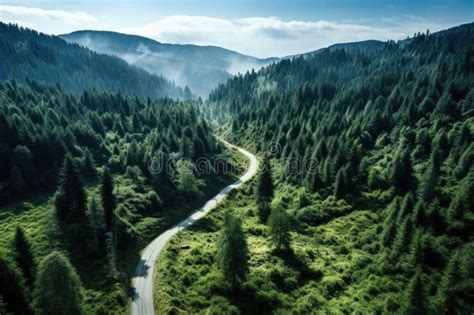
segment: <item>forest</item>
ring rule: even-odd
[[[201,116],[197,102],[186,103],[170,99],[152,100],[107,92],[85,91],[78,96],[66,93],[59,87],[32,81],[22,83],[12,80],[0,84],[0,161],[0,190],[2,237],[0,244],[2,313],[28,314],[36,310],[41,314],[61,313],[61,307],[70,304],[79,306],[75,314],[84,311],[78,272],[87,287],[85,310],[89,313],[123,312],[127,305],[130,288],[129,279],[133,274],[139,248],[153,238],[154,234],[179,220],[233,176],[217,169],[205,174],[198,174],[192,164],[199,158],[231,160],[228,151],[211,135],[211,128]],[[52,296],[61,292],[66,284],[71,289],[58,299],[56,305],[51,302]],[[53,274],[60,278],[63,273],[67,274],[66,283],[49,280]],[[74,271],[69,258],[79,271]]]
[[[354,44],[351,48],[328,49],[290,60],[285,60],[261,70],[234,77],[214,90],[209,97],[208,114],[228,126],[227,139],[261,153],[263,167],[257,181],[246,190],[240,192],[207,219],[172,241],[156,275],[156,292],[162,314],[174,309],[187,313],[206,311],[213,313],[304,313],[338,314],[342,313],[469,314],[474,311],[474,168],[473,164],[474,150],[474,24],[469,24],[435,34],[419,33],[407,40],[379,45]],[[186,251],[180,250],[185,243],[192,248]],[[211,239],[217,246],[205,246]]]
[[[474,314],[474,23],[438,32],[422,32],[401,41],[369,41],[339,45],[279,60],[260,70],[237,74],[214,88],[206,100],[196,99],[191,90],[108,55],[103,55],[56,37],[0,21],[0,314],[128,314],[137,298],[136,276],[144,248],[176,227],[207,202],[215,201],[215,207],[208,215],[182,228],[157,255],[155,272],[145,275],[153,280],[152,309],[159,314]],[[222,143],[222,139],[255,153],[260,163],[256,177],[245,184],[239,177],[250,167],[246,157]],[[217,196],[227,196],[218,203]]]
[[[186,99],[190,99],[194,97],[188,87],[179,88],[162,76],[152,75],[140,68],[129,65],[124,60],[108,55],[99,54],[75,44],[70,44],[58,37],[44,34],[27,28],[20,27],[14,24],[6,24],[0,21],[0,70],[0,80],[15,78],[22,81],[35,80],[46,82],[52,85],[59,85],[65,90],[76,93],[93,88],[100,91],[111,91],[140,96],[157,98],[168,97]]]

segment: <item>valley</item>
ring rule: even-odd
[[[399,26],[397,38],[381,40],[379,30],[394,31],[383,23],[366,25],[337,22],[285,21],[275,17],[221,18],[174,16],[172,21],[189,21],[170,28],[165,19],[146,28],[151,37],[127,34],[128,28],[139,34],[140,27],[114,27],[109,30],[88,30],[88,23],[106,29],[115,19],[91,17],[81,11],[68,12],[74,26],[52,35],[2,20],[2,15],[18,12],[54,23],[67,11],[43,9],[35,10],[0,4],[0,314],[351,314],[472,314],[474,308],[474,22],[433,31],[425,30],[405,37],[406,29]],[[308,40],[307,33],[326,34],[314,42],[339,34],[327,44],[287,55],[288,47]],[[228,36],[247,51],[261,51],[260,47],[268,47],[268,57],[255,57],[213,44],[217,42],[229,43]],[[353,28],[362,41],[347,41]],[[175,34],[176,44],[160,40]],[[210,45],[200,45],[206,35]],[[193,24],[196,19],[210,25]],[[236,42],[245,36],[249,43]],[[123,2],[111,11],[127,6]]]

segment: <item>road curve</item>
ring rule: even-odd
[[[203,217],[211,210],[216,207],[218,203],[222,201],[228,192],[240,186],[245,182],[252,178],[256,174],[258,167],[258,162],[255,156],[246,150],[229,143],[224,140],[220,140],[227,146],[237,149],[241,153],[249,159],[250,163],[249,167],[246,173],[235,182],[221,190],[216,196],[206,202],[204,206],[199,209],[186,219],[163,233],[157,237],[143,250],[139,264],[138,264],[133,282],[135,293],[132,302],[132,315],[154,315],[153,286],[153,277],[155,262],[159,257],[168,241],[172,238],[171,237],[192,224],[196,221]]]

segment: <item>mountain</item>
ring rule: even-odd
[[[97,53],[76,44],[71,44],[56,36],[47,35],[11,24],[0,23],[0,80],[12,79],[25,80],[38,80],[50,83],[58,84],[68,91],[77,93],[83,90],[92,88],[105,91],[119,91],[123,93],[156,98],[166,97],[179,98],[191,98],[190,91],[184,91],[161,76],[153,75],[140,68],[130,65],[118,58]]]
[[[145,37],[105,31],[89,31],[85,30],[59,36],[70,43],[76,43],[100,53],[104,53],[117,56],[125,60],[129,63],[140,67],[152,73],[160,75],[173,80],[178,85],[183,87],[187,86],[196,94],[202,97],[206,97],[212,89],[220,83],[225,81],[233,75],[244,72],[253,68],[257,69],[267,65],[276,60],[276,58],[260,59],[235,52],[221,47],[171,44],[161,43]]]

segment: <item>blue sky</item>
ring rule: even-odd
[[[163,42],[182,43],[190,43],[202,45],[216,45],[261,57],[288,55],[313,50],[336,43],[369,39],[387,40],[404,38],[418,31],[430,30],[435,31],[474,21],[474,0],[417,1],[319,0],[294,0],[290,1],[276,0],[242,0],[238,1],[212,0],[170,0],[106,1],[88,0],[84,1],[54,0],[0,0],[0,21],[13,22],[51,34],[60,34],[82,29],[110,30],[146,36]]]

